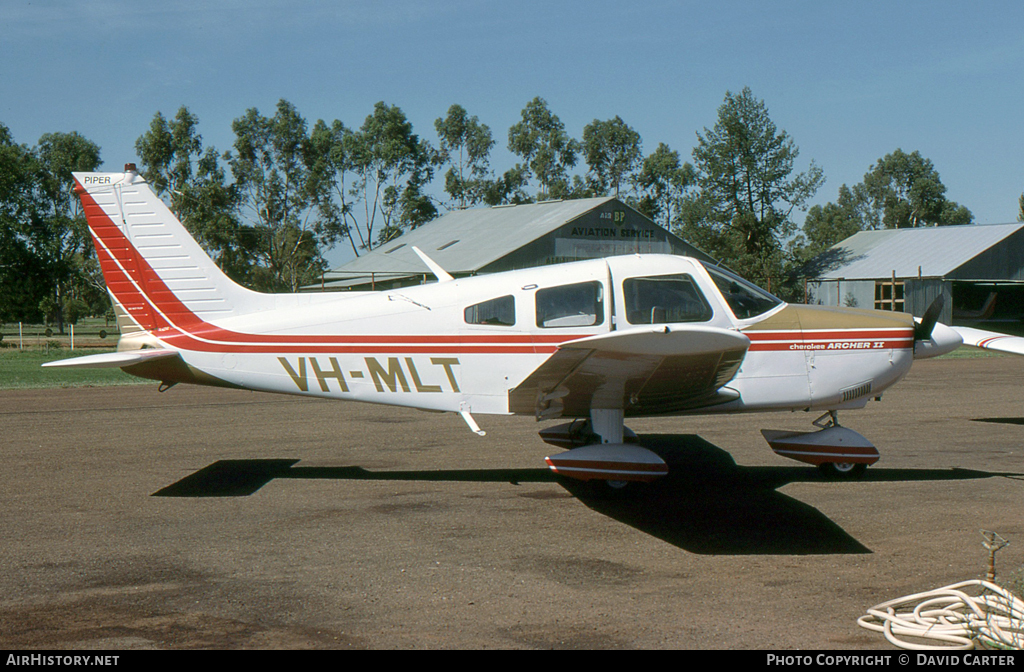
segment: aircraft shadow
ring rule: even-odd
[[[979,422],[1003,424],[1024,425],[1024,418],[1018,417],[1006,417],[1004,418],[976,418],[972,421]]]
[[[234,497],[251,495],[274,479],[375,480],[512,483],[547,482],[559,484],[590,509],[692,553],[717,555],[772,554],[851,554],[872,552],[815,508],[777,491],[783,486],[795,482],[822,482],[818,470],[808,466],[746,467],[737,465],[730,454],[696,435],[642,435],[641,444],[659,454],[669,465],[669,475],[643,488],[633,497],[608,497],[600,487],[558,477],[545,468],[531,469],[372,471],[356,466],[330,467],[300,467],[295,459],[220,460],[152,494],[159,497]],[[833,483],[840,488],[863,482],[896,482],[981,479],[998,476],[1021,476],[960,469],[871,469],[858,481]]]
[[[737,465],[729,453],[695,435],[642,435],[639,443],[660,455],[669,466],[669,475],[648,486],[647,496],[634,499],[588,497],[582,484],[564,483],[567,490],[580,492],[579,498],[592,509],[693,553],[738,555],[751,554],[844,554],[867,553],[871,551],[815,508],[777,491],[783,486],[797,482],[822,482],[826,480],[811,466],[746,467]],[[1000,474],[960,469],[928,469],[920,470],[871,468],[857,481],[829,481],[837,487],[849,487],[861,482],[900,482],[989,478]]]

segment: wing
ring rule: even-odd
[[[750,343],[746,336],[736,331],[704,326],[657,326],[617,331],[577,340],[564,344],[522,383],[510,392],[510,411],[519,414],[533,414],[539,419],[588,416],[591,408],[623,409],[627,416],[663,414],[722,403],[735,399],[738,395],[720,390],[738,371]]]
[[[967,346],[1019,355],[1024,355],[1024,337],[1014,336],[967,327],[952,327],[953,330],[960,334],[963,339],[963,344]]]

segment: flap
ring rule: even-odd
[[[676,325],[656,325],[597,335],[565,343],[521,384],[510,392],[510,411],[519,414],[533,414],[539,419],[588,416],[591,408],[623,409],[627,416],[663,414],[720,403],[736,397],[718,395],[718,390],[736,375],[751,341],[741,332],[706,326]]]

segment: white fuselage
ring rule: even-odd
[[[913,361],[912,321],[891,313],[821,309],[780,304],[753,318],[738,320],[704,266],[689,258],[661,255],[637,255],[522,270],[379,292],[317,295],[279,297],[279,307],[190,326],[175,325],[146,335],[180,351],[187,364],[229,384],[263,391],[349,399],[442,411],[509,414],[509,393],[564,343],[585,337],[639,326],[630,323],[624,282],[631,279],[685,275],[691,278],[709,308],[700,324],[740,331],[752,339],[740,370],[726,386],[740,395],[735,401],[705,409],[713,412],[773,410],[828,409],[861,405],[904,376]],[[597,289],[599,310],[560,316],[542,323],[544,289],[583,284]],[[466,309],[504,298],[502,323],[476,323]]]

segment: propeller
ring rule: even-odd
[[[915,341],[926,341],[930,339],[933,331],[940,315],[944,304],[944,298],[941,293],[927,309],[919,322],[915,324],[914,333]]]

